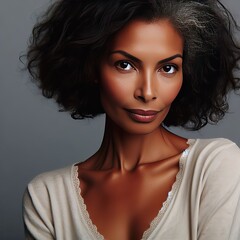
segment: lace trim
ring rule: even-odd
[[[171,202],[177,191],[178,190],[183,177],[184,168],[185,166],[185,162],[188,156],[192,145],[195,140],[193,139],[189,139],[187,142],[188,146],[189,145],[187,149],[184,150],[179,160],[179,170],[176,176],[176,179],[173,185],[172,186],[171,190],[168,194],[168,195],[167,199],[166,199],[157,215],[152,221],[150,224],[150,227],[144,232],[142,237],[141,240],[143,240],[148,239],[154,230],[158,225],[163,216]]]
[[[141,239],[142,240],[148,239],[152,233],[159,223],[171,202],[177,191],[178,190],[183,177],[184,168],[185,166],[185,162],[189,154],[190,150],[190,149],[195,141],[194,139],[189,139],[186,144],[189,144],[188,148],[184,150],[179,160],[179,170],[176,176],[176,180],[172,186],[171,190],[168,194],[167,198],[163,204],[157,215],[152,221],[149,228],[145,230]],[[81,194],[80,181],[78,177],[78,167],[74,165],[73,166],[73,181],[74,185],[78,198],[80,207],[83,214],[83,218],[84,220],[87,224],[87,226],[93,235],[94,239],[99,240],[104,240],[104,236],[103,236],[98,232],[97,227],[98,226],[94,225],[91,219],[87,210],[87,207]]]
[[[87,210],[87,207],[82,196],[81,195],[80,181],[78,177],[78,167],[74,165],[73,166],[73,181],[75,189],[76,190],[78,199],[80,204],[79,204],[81,211],[83,215],[83,219],[87,224],[88,229],[89,227],[90,233],[94,234],[93,235],[93,238],[97,240],[104,240],[104,237],[98,232],[97,227],[98,226],[94,225],[91,219]]]

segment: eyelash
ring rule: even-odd
[[[120,64],[124,64],[125,63],[131,67],[131,69],[135,69],[135,68],[132,63],[128,62],[130,61],[121,60],[119,61],[118,61],[114,64],[116,68],[122,71],[130,71],[125,69],[121,67],[120,68]]]
[[[126,72],[127,71],[134,70],[136,69],[131,62],[124,60],[119,60],[121,61],[117,61],[114,65],[118,70]],[[157,71],[162,72],[165,73],[163,74],[170,75],[175,74],[178,70],[179,69],[177,65],[173,64],[166,64],[164,65]],[[162,70],[167,67],[174,68],[174,72],[168,73],[169,72]],[[120,67],[120,64],[125,64],[130,66],[130,69],[127,69],[127,70],[122,67]]]
[[[178,66],[174,64],[167,64],[163,66],[162,66],[159,71],[166,73],[164,74],[169,74],[170,75],[176,73],[178,70]],[[162,70],[167,67],[174,68],[174,72],[169,73],[169,72]]]

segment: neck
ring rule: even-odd
[[[118,170],[122,172],[127,172],[134,171],[138,166],[159,161],[162,159],[166,159],[170,155],[172,150],[172,155],[179,153],[179,149],[171,142],[172,136],[176,136],[166,130],[161,126],[157,129],[150,133],[146,134],[134,134],[125,132],[113,123],[107,117],[105,127],[105,131],[103,141],[99,150],[97,153],[98,159],[97,164],[98,164],[97,168],[105,169],[109,169],[113,168]]]

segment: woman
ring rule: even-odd
[[[228,91],[239,89],[240,79],[233,75],[233,71],[238,69],[240,50],[234,42],[231,31],[236,25],[231,15],[219,1],[136,0],[101,1],[93,0],[60,0],[51,7],[41,21],[35,26],[31,43],[28,53],[28,69],[41,88],[44,96],[55,99],[63,109],[70,112],[73,118],[80,119],[106,113],[106,123],[104,137],[101,146],[97,152],[86,160],[69,167],[40,175],[29,184],[24,197],[24,219],[27,239],[112,239],[116,240],[139,239],[176,239],[180,240],[211,239],[240,239],[240,152],[236,144],[226,139],[187,139],[175,135],[166,129],[167,126],[181,126],[194,130],[204,127],[208,122],[215,123],[223,117],[227,109],[226,95]]]

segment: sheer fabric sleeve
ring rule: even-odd
[[[233,142],[229,148],[219,150],[217,149],[212,151],[209,155],[210,160],[206,162],[205,166],[206,170],[202,176],[201,197],[199,209],[198,239],[199,240],[235,240],[240,239],[240,150]]]

